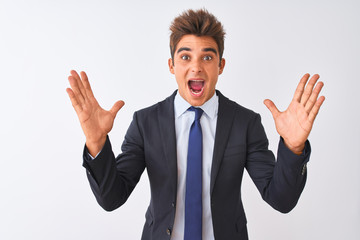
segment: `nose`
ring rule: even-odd
[[[203,69],[201,59],[196,59],[192,61],[191,67],[191,71],[194,73],[198,73],[202,72],[202,67]]]

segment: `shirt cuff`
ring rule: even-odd
[[[97,153],[95,157],[92,156],[89,152],[86,146],[86,145],[85,143],[84,149],[84,153],[89,157],[86,159],[91,161],[95,159],[102,151],[105,145],[105,143],[101,150]],[[107,138],[108,140],[108,135]]]

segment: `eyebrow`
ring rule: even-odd
[[[213,52],[216,56],[217,54],[217,53],[216,49],[212,48],[204,48],[203,51],[208,52]]]
[[[207,52],[212,52],[217,55],[217,53],[216,49],[209,47],[210,48],[206,48],[202,49],[202,51]],[[184,51],[192,51],[190,48],[186,47],[182,47],[178,49],[177,52],[178,53]]]
[[[179,48],[177,52],[178,53],[182,51],[191,51],[191,49],[187,47],[181,47],[183,48]]]

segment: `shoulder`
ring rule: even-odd
[[[162,101],[159,102],[150,106],[136,111],[134,114],[137,118],[144,119],[152,118],[160,113],[166,112],[175,115],[173,114],[174,110],[174,99],[177,92],[176,90],[174,93]]]
[[[257,113],[252,110],[245,107],[227,98],[220,93],[219,96],[219,101],[218,122],[220,125],[225,127],[227,125],[231,126],[231,131],[238,136],[247,136],[252,138],[255,137],[255,138],[260,137],[265,139],[266,137],[263,126],[261,122],[261,116]]]
[[[253,119],[260,116],[259,114],[250,109],[243,106],[232,100],[231,100],[223,95],[220,91],[217,90],[217,94],[219,97],[219,114],[227,113],[229,112],[233,112],[237,118],[238,117],[239,117],[247,119]]]

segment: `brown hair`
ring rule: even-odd
[[[190,9],[185,11],[180,15],[174,19],[170,27],[171,34],[170,37],[170,46],[171,58],[174,59],[174,55],[177,45],[182,37],[189,34],[195,35],[199,37],[202,36],[208,36],[213,38],[217,44],[219,53],[220,61],[222,58],[224,47],[224,41],[225,33],[224,29],[222,25],[213,14],[209,13],[206,9],[200,9],[195,11]]]

